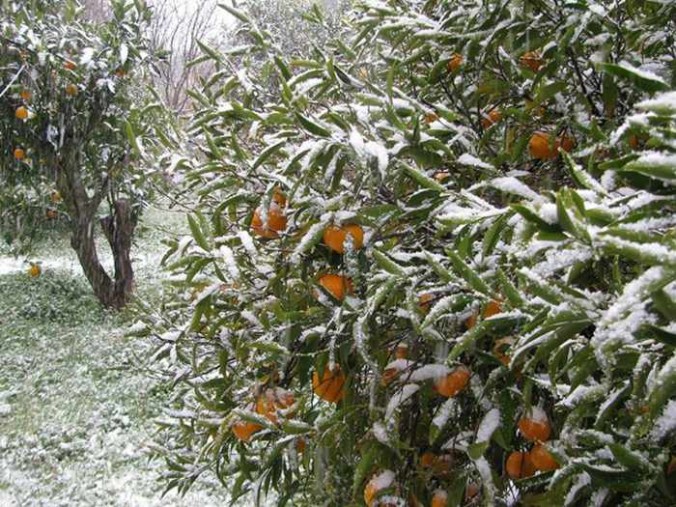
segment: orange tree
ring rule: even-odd
[[[0,55],[0,136],[3,142],[0,157],[0,224],[4,238],[15,246],[26,247],[46,221],[62,220],[70,226],[72,246],[99,300],[106,306],[121,307],[126,303],[134,285],[130,251],[135,225],[146,196],[146,175],[138,168],[143,148],[142,139],[151,129],[153,114],[137,81],[150,61],[141,29],[149,14],[142,2],[116,1],[112,3],[112,20],[96,25],[82,21],[82,9],[75,1],[5,1],[0,8],[0,39],[3,49]],[[95,240],[98,221],[110,246],[114,260],[114,274],[109,276],[100,261]]]
[[[166,258],[177,291],[160,310],[145,308],[147,326],[136,327],[159,340],[158,357],[175,383],[175,404],[163,420],[169,487],[187,488],[202,471],[212,469],[237,497],[274,491],[279,505],[588,505],[661,505],[674,500],[672,464],[676,402],[674,206],[676,107],[673,42],[675,6],[657,2],[453,1],[369,1],[349,15],[352,39],[318,49],[303,59],[287,61],[244,13],[232,11],[250,35],[250,45],[237,48],[238,66],[234,68],[228,55],[206,49],[220,72],[193,93],[197,110],[190,130],[204,154],[199,162],[184,160],[187,181],[200,197],[190,221],[191,235],[175,240]],[[264,57],[267,65],[248,66]]]

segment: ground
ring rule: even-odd
[[[42,261],[43,275],[32,280],[26,273],[27,266],[25,257],[0,256],[0,506],[195,506],[228,505],[222,486],[208,477],[199,480],[184,498],[171,493],[162,498],[163,485],[159,478],[164,466],[161,461],[151,460],[149,450],[155,428],[154,420],[160,416],[167,393],[148,367],[148,356],[152,346],[146,338],[131,338],[124,334],[134,320],[132,312],[112,314],[102,310],[94,299],[63,233],[49,230],[29,260]],[[157,268],[163,248],[159,240],[164,235],[158,224],[178,230],[184,222],[182,214],[153,208],[146,216],[134,252],[138,291],[143,297],[156,298],[161,290],[161,271]]]

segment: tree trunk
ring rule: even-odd
[[[104,306],[116,309],[121,309],[128,303],[134,288],[134,276],[130,254],[134,229],[136,224],[132,214],[131,207],[127,200],[121,199],[115,202],[112,216],[101,219],[101,224],[105,236],[111,246],[114,262],[114,279],[110,276],[102,266],[98,256],[95,239],[95,226],[93,214],[86,214],[73,223],[73,232],[71,244],[77,254],[85,275],[93,289],[95,295]]]

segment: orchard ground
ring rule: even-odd
[[[95,300],[64,234],[53,231],[40,243],[31,259],[42,263],[43,275],[33,280],[27,274],[25,260],[4,255],[0,256],[0,503],[2,507],[24,506],[206,506],[227,504],[221,484],[206,478],[199,479],[184,498],[171,493],[162,498],[163,483],[157,481],[165,466],[163,462],[149,459],[149,447],[155,430],[154,419],[161,416],[166,393],[159,379],[153,376],[146,362],[152,346],[147,339],[125,337],[125,331],[134,320],[130,312],[115,315],[104,311]],[[143,298],[157,298],[162,290],[159,264],[164,248],[160,241],[165,231],[159,226],[179,232],[185,221],[183,214],[153,208],[146,215],[138,234],[134,257],[138,291]]]

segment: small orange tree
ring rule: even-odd
[[[275,490],[279,505],[502,505],[518,501],[534,505],[661,505],[674,499],[666,468],[673,452],[676,369],[674,350],[674,208],[676,102],[670,38],[663,38],[676,14],[674,5],[646,2],[542,2],[414,1],[366,2],[350,16],[353,39],[287,62],[244,13],[233,11],[252,38],[234,75],[227,55],[209,52],[223,75],[193,93],[199,106],[190,134],[201,141],[204,159],[185,173],[201,200],[190,220],[191,236],[176,240],[167,256],[177,291],[161,312],[146,309],[160,345],[158,353],[176,381],[174,409],[166,421],[169,487],[187,488],[200,472],[212,468],[237,497]],[[247,66],[247,55],[259,62],[264,54],[267,65]],[[267,75],[279,81],[278,89],[268,86]]]
[[[150,61],[141,29],[149,14],[142,2],[113,1],[113,18],[108,22],[97,25],[81,21],[81,8],[75,1],[5,1],[0,8],[0,40],[3,49],[0,55],[0,136],[3,142],[0,157],[0,226],[5,240],[21,248],[26,248],[45,221],[64,220],[71,229],[71,244],[96,295],[104,305],[119,308],[127,302],[133,286],[133,274],[130,252],[135,225],[147,194],[146,175],[139,167],[143,139],[153,127],[153,108],[148,106],[138,79]],[[98,222],[110,246],[114,260],[114,275],[109,275],[100,262],[95,239]]]

